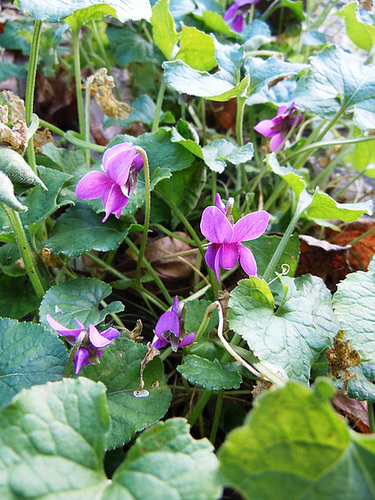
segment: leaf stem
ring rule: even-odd
[[[29,242],[19,214],[9,207],[1,203],[1,205],[6,214],[13,229],[17,245],[24,263],[26,272],[27,273],[38,299],[41,300],[48,288],[47,283],[39,269],[38,265]]]
[[[40,44],[42,21],[36,20],[34,25],[34,29],[30,52],[29,64],[25,100],[25,120],[28,127],[31,122],[33,110],[34,100],[35,83],[36,77],[38,56]],[[28,163],[35,173],[36,171],[36,166],[34,146],[33,137],[30,137],[27,148]]]
[[[158,94],[156,103],[156,107],[154,116],[154,120],[152,126],[151,132],[154,133],[158,130],[160,118],[162,107],[164,96],[166,88],[167,85],[165,80],[162,75],[161,79],[162,78]]]
[[[81,138],[84,137],[85,128],[84,111],[83,103],[82,86],[81,76],[80,55],[80,45],[79,40],[80,26],[71,27],[72,33],[73,44],[74,58],[74,68],[76,88],[76,96],[78,116],[79,126],[79,130]]]
[[[219,425],[222,408],[224,392],[223,389],[218,392],[215,410],[214,416],[213,420],[209,439],[213,445],[215,443],[218,427]]]
[[[267,283],[273,274],[276,267],[289,241],[291,235],[299,219],[301,214],[301,210],[297,209],[286,230],[278,246],[267,267],[264,273],[263,278]]]

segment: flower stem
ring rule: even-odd
[[[72,31],[73,46],[74,56],[74,68],[76,88],[76,96],[78,116],[79,126],[79,130],[81,138],[84,137],[85,126],[84,113],[83,101],[82,88],[81,76],[80,55],[80,45],[79,40],[80,26],[71,27]]]
[[[201,414],[209,400],[212,394],[212,390],[205,389],[202,395],[187,420],[192,427]]]
[[[156,103],[156,107],[154,116],[154,120],[152,126],[151,132],[154,133],[158,130],[160,117],[162,106],[163,101],[166,88],[167,85],[165,80],[162,76],[162,78],[158,94]]]
[[[94,254],[89,252],[85,252],[85,255],[95,262],[97,264],[105,269],[112,274],[120,279],[120,281],[126,281],[125,276],[116,269],[100,258]],[[149,292],[145,289],[141,287],[137,287],[134,282],[133,284],[130,279],[129,281],[132,283],[129,283],[129,287],[133,288],[138,291],[142,295],[147,296],[149,300],[162,310],[164,311],[169,307],[153,294]],[[137,251],[137,247],[129,240],[133,245],[132,250]]]
[[[9,207],[3,204],[1,204],[8,218],[13,229],[17,245],[24,263],[26,272],[28,275],[35,292],[39,300],[41,300],[48,288],[47,283],[42,274],[39,268],[31,247],[26,235],[26,233],[21,220],[19,214]]]
[[[143,257],[143,263],[145,267],[149,273],[153,278],[155,282],[158,286],[169,306],[173,304],[173,300],[165,286],[160,278],[155,271],[150,263]],[[137,265],[140,259],[139,254],[140,250],[138,250],[137,246],[127,237],[125,241],[131,249],[137,256],[138,261]],[[142,284],[138,285],[136,281],[135,288],[142,291]]]
[[[370,433],[374,433],[375,431],[374,411],[373,403],[369,402],[367,402],[367,406],[369,423]]]
[[[267,267],[264,273],[263,278],[267,283],[273,274],[276,267],[289,241],[291,235],[298,221],[301,214],[301,211],[297,209],[286,230],[278,246]]]
[[[209,439],[210,440],[212,444],[214,444],[220,420],[220,419],[222,408],[224,392],[223,389],[218,392],[215,411]]]
[[[84,137],[86,142],[90,144],[90,92],[91,84],[87,82],[86,86],[85,93],[85,124]],[[85,149],[85,152],[86,166],[88,170],[90,167],[90,151],[89,149]],[[89,80],[86,81],[88,82]]]
[[[34,97],[36,75],[38,54],[40,45],[42,21],[39,20],[35,21],[30,53],[28,74],[27,81],[25,101],[25,120],[28,127],[30,125],[33,111]],[[28,143],[27,151],[28,163],[35,173],[36,171],[36,165],[33,138],[31,137]]]
[[[148,158],[146,153],[144,149],[138,146],[136,146],[137,151],[142,155],[143,162],[143,166],[145,182],[145,212],[144,225],[140,247],[139,251],[137,264],[136,271],[136,282],[137,286],[141,286],[141,272],[144,253],[149,228],[150,216],[151,202],[150,179]]]

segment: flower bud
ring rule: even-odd
[[[12,149],[0,146],[0,171],[2,172],[11,180],[13,184],[17,184],[29,186],[39,186],[46,190],[48,190],[44,183],[42,181],[34,172],[21,155]]]

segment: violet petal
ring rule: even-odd
[[[103,157],[103,167],[105,171],[108,175],[116,184],[120,186],[126,183],[132,163],[137,151],[135,147],[128,149],[124,149],[124,148],[115,155],[114,154],[109,157],[104,154]]]
[[[255,126],[254,125],[254,130],[256,131],[265,137],[269,137],[273,135],[274,135],[274,131],[272,128],[274,125],[273,120],[263,120],[260,122]]]
[[[240,264],[245,273],[251,276],[256,276],[257,272],[257,265],[254,257],[251,251],[247,248],[242,245],[239,245],[240,259]]]
[[[280,146],[285,138],[285,134],[282,136],[281,134],[277,134],[271,139],[270,143],[270,147],[272,151],[277,151]],[[284,148],[285,147],[281,148],[284,149]]]
[[[94,199],[102,196],[102,194],[107,185],[111,183],[111,182],[107,175],[103,172],[95,171],[91,171],[86,174],[77,184],[75,192],[77,197],[83,199]]]
[[[114,328],[111,327],[107,329],[100,333],[101,336],[109,340],[112,340],[116,338],[120,337],[120,332]]]
[[[215,204],[214,204],[219,210],[225,214],[226,214],[226,208],[224,204],[221,199],[221,197],[219,193],[217,193],[216,196],[215,200]]]
[[[208,206],[203,212],[200,227],[202,233],[210,242],[215,243],[229,243],[232,241],[233,233],[233,228],[229,221],[220,209],[215,206]]]
[[[160,338],[157,338],[152,344],[152,346],[156,348],[156,349],[160,349],[169,343],[164,339]]]
[[[186,335],[181,341],[179,344],[179,347],[184,347],[189,345],[193,343],[195,339],[196,334],[195,333],[191,333],[191,334]]]
[[[238,7],[235,2],[228,8],[224,15],[223,19],[226,21],[231,19],[235,16],[238,9]]]
[[[81,332],[85,330],[85,328],[83,324],[75,318],[76,319],[74,319],[77,324],[78,328],[76,329],[70,329],[64,326],[60,323],[55,320],[50,314],[47,314],[46,319],[49,324],[59,335],[63,336],[67,336],[78,337]]]
[[[74,357],[75,370],[75,374],[78,375],[82,367],[82,366],[90,364],[89,359],[89,351],[85,348],[79,348]]]
[[[267,227],[269,220],[269,214],[265,211],[261,210],[246,215],[238,220],[234,226],[234,232],[233,241],[238,242],[250,240],[257,238],[264,233]]]
[[[220,244],[212,243],[208,246],[205,256],[205,259],[208,266],[213,270],[215,270],[215,261],[217,252],[220,248]]]
[[[179,321],[177,316],[174,312],[170,311],[166,311],[166,312],[162,314],[157,323],[155,329],[155,335],[160,338],[163,333],[168,330],[172,331],[178,338],[179,334]]]
[[[91,343],[94,347],[98,348],[102,348],[113,342],[113,340],[112,340],[107,337],[102,336],[101,334],[93,324],[90,324],[89,328],[89,332],[88,336]]]
[[[179,300],[177,294],[174,298],[174,301],[171,309],[173,313],[175,313],[177,315],[179,304]]]
[[[231,25],[232,30],[237,31],[235,32],[241,33],[243,30],[243,26],[244,20],[243,15],[240,14],[236,16],[232,22]]]
[[[116,185],[117,184],[112,184],[109,189],[104,192],[102,196],[102,200],[105,210],[106,214],[104,218],[103,217],[103,222],[105,222],[111,213],[115,213],[116,217],[119,218],[121,214],[122,210],[128,202],[128,197],[125,196],[121,190],[120,186]]]
[[[233,243],[231,244],[222,244],[218,252],[217,258],[219,267],[221,267],[227,270],[231,269],[235,266],[238,261],[239,257],[239,249],[237,243]]]

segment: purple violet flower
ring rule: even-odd
[[[241,33],[243,30],[244,17],[251,8],[251,4],[256,4],[261,0],[235,0],[233,4],[228,8],[224,15],[224,20],[227,21],[233,19],[231,23],[231,28],[235,31]]]
[[[272,137],[270,144],[272,151],[277,151],[295,122],[297,118],[296,116],[297,109],[293,101],[288,111],[287,105],[279,106],[276,117],[270,120],[263,120],[254,127],[254,130],[266,137]],[[299,126],[302,120],[302,113],[299,117],[298,122],[296,126]]]
[[[269,214],[265,211],[261,210],[246,215],[237,221],[235,224],[231,215],[231,211],[233,204],[233,199],[229,199],[226,208],[222,201],[220,195],[216,194],[215,206],[208,206],[203,212],[200,226],[202,234],[210,241],[205,257],[206,262],[211,269],[214,270],[220,284],[220,267],[228,270],[233,268],[240,258],[241,267],[249,275],[256,275],[257,271],[257,266],[252,252],[240,242],[251,240],[259,237],[266,230],[269,219]]]
[[[178,297],[175,296],[173,305],[171,311],[167,311],[161,315],[156,325],[154,339],[152,344],[155,348],[159,349],[170,343],[173,351],[176,352],[178,348],[187,346],[193,343],[195,338],[195,333],[191,333],[186,335],[183,318],[183,310],[184,304],[179,302]]]
[[[76,323],[78,328],[74,329],[69,329],[58,322],[48,314],[46,318],[49,324],[59,335],[64,336],[71,345],[74,345],[82,332],[86,332],[85,338],[83,340],[74,357],[75,371],[76,376],[80,371],[83,365],[96,364],[100,363],[98,357],[102,357],[102,349],[108,345],[113,343],[113,339],[117,338],[121,335],[117,330],[111,327],[100,333],[93,324],[90,324],[88,331],[81,322],[75,318],[74,320]]]
[[[125,142],[114,146],[106,150],[103,155],[102,166],[104,172],[92,171],[86,174],[78,183],[76,189],[76,194],[78,198],[85,199],[92,199],[101,197],[105,210],[105,216],[102,220],[104,223],[112,212],[119,219],[123,208],[128,204],[130,192],[136,193],[137,176],[143,165],[142,155],[138,153],[136,147],[132,147],[131,143]]]

